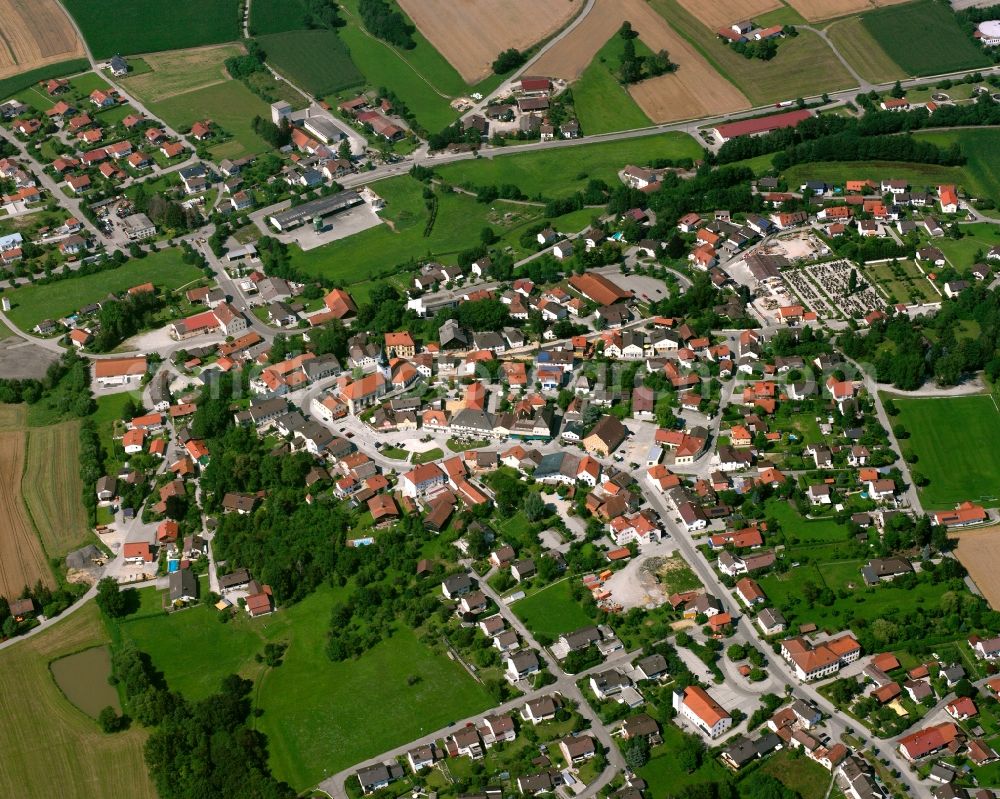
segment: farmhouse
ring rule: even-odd
[[[737,121],[720,125],[714,129],[715,136],[723,143],[733,138],[744,135],[763,135],[779,129],[795,127],[812,114],[805,108],[784,113],[765,117]]]
[[[138,382],[147,371],[147,362],[145,357],[137,357],[135,358],[122,358],[98,359],[94,361],[94,376],[100,386],[106,387],[127,385],[133,382]]]
[[[843,666],[860,658],[861,648],[857,641],[848,633],[837,638],[828,640],[815,646],[805,638],[799,637],[787,639],[781,642],[781,655],[795,667],[796,676],[803,681],[809,681],[836,673]]]

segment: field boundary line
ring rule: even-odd
[[[222,79],[194,87],[157,96],[155,99],[148,99],[144,101],[153,104],[163,102],[163,101],[208,88],[229,82],[227,79]]]

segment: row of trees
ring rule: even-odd
[[[395,46],[405,49],[413,49],[416,43],[413,37],[414,30],[413,26],[407,23],[403,15],[385,0],[360,0],[358,6],[359,13],[366,28],[375,36]]]

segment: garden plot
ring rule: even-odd
[[[835,261],[810,265],[804,270],[821,291],[831,302],[832,307],[839,310],[842,314],[850,318],[862,318],[872,311],[884,307],[885,303],[853,262],[844,259]],[[853,292],[851,288],[851,278],[852,272],[855,276],[856,283]]]

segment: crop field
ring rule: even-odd
[[[56,0],[0,0],[0,18],[3,22],[3,30],[0,39],[0,79],[85,55],[83,45],[65,12]]]
[[[241,36],[238,15],[239,0],[133,0],[125,4],[114,0],[65,0],[64,4],[78,24],[95,58],[108,58],[117,53],[126,54],[145,53],[187,48],[236,40]]]
[[[89,532],[86,514],[81,498],[82,486],[79,474],[78,452],[80,423],[75,420],[55,425],[30,429],[27,434],[27,458],[21,487],[28,511],[41,539],[46,552],[53,556],[60,556],[85,543]]]
[[[512,604],[511,608],[522,622],[534,633],[555,637],[593,623],[580,604],[571,597],[571,577],[552,584],[531,595]]]
[[[176,95],[207,87],[228,80],[223,63],[228,58],[246,53],[242,44],[227,44],[147,55],[144,59],[151,71],[123,79],[124,88],[146,103],[155,103]]]
[[[834,52],[816,33],[801,29],[799,36],[781,41],[776,56],[771,60],[747,59],[719,40],[714,31],[705,26],[675,0],[650,0],[650,7],[659,13],[705,60],[721,77],[731,82],[755,105],[783,101],[851,87],[856,83]]]
[[[0,432],[0,594],[9,600],[17,598],[24,586],[32,586],[39,580],[51,587],[55,584],[40,542],[27,515],[21,491],[21,481],[24,469],[26,435],[23,431]]]
[[[109,643],[95,603],[91,602],[41,634],[0,652],[0,714],[5,721],[0,727],[0,745],[8,755],[0,760],[0,795],[20,799],[51,799],[54,795],[66,799],[92,799],[97,796],[117,796],[132,799],[156,799],[157,795],[148,775],[142,755],[146,734],[137,724],[126,731],[112,735],[103,733],[97,723],[68,701],[54,682],[48,664],[55,659],[93,646]],[[25,746],[26,741],[40,742],[37,746]]]
[[[956,556],[969,573],[970,576],[994,610],[1000,610],[1000,584],[995,577],[1000,571],[1000,528],[990,527],[982,529],[963,531],[952,537],[957,539]]]
[[[987,394],[962,397],[936,398],[892,398],[900,414],[894,419],[910,433],[910,438],[904,441],[903,447],[916,453],[920,460],[912,467],[930,480],[929,484],[920,490],[922,505],[931,510],[951,508],[961,501],[969,500],[993,507],[1000,504],[1000,414],[992,397]]]
[[[675,72],[646,80],[630,87],[630,93],[646,115],[656,123],[748,108],[750,103],[737,88],[722,76],[644,0],[597,0],[597,4],[580,25],[543,55],[532,68],[534,72],[575,80],[582,74],[598,52],[627,19],[644,44],[652,51],[666,50],[678,68]]]
[[[210,119],[225,131],[233,136],[233,141],[210,147],[213,157],[220,159],[226,157],[232,158],[265,152],[270,149],[269,145],[253,132],[251,124],[255,115],[270,119],[270,107],[240,82],[231,80],[215,84],[209,87],[176,95],[158,103],[150,104],[150,111],[174,127],[183,129],[202,119]]]
[[[290,31],[307,29],[304,0],[254,0],[251,5],[249,25],[251,35],[259,36]]]
[[[173,289],[199,278],[203,275],[197,268],[182,262],[179,248],[152,253],[143,259],[134,259],[117,268],[94,274],[66,279],[46,285],[23,286],[7,294],[13,304],[9,317],[19,328],[29,329],[45,318],[55,318],[67,315],[84,305],[100,300],[110,293],[118,293],[148,281],[165,289]]]
[[[474,84],[491,75],[491,63],[501,51],[512,47],[522,51],[555,33],[581,8],[584,0],[506,0],[502,3],[488,0],[399,0],[399,4],[424,36],[452,65],[467,83]]]
[[[573,86],[573,97],[578,119],[585,134],[590,135],[612,131],[646,127],[652,124],[650,120],[618,80],[616,74],[625,41],[615,33],[595,56],[593,60]]]
[[[946,147],[957,141],[968,162],[961,168],[964,174],[959,184],[972,196],[992,199],[996,202],[1000,202],[1000,165],[996,156],[1000,146],[1000,130],[985,128],[935,132],[917,133],[918,138]]]
[[[864,26],[860,17],[853,17],[836,22],[826,29],[832,43],[863,78],[873,83],[881,83],[905,77],[905,71],[890,58]]]
[[[435,168],[441,178],[456,185],[470,184],[481,186],[508,183],[516,185],[529,197],[563,197],[585,188],[589,179],[601,179],[613,186],[618,182],[617,172],[629,164],[645,165],[656,159],[701,158],[704,152],[694,138],[685,133],[669,132],[661,135],[603,143],[576,145],[571,150],[571,164],[567,162],[567,154],[558,149],[499,156],[489,159],[470,160]]]
[[[783,7],[783,3],[779,0],[714,0],[710,3],[706,3],[702,0],[679,0],[680,4],[714,32],[720,28],[728,27],[735,22],[748,19],[755,20],[760,15]]]
[[[974,44],[971,38],[962,31],[949,7],[930,0],[921,0],[901,6],[881,8],[862,15],[863,25],[890,58],[909,75],[931,75],[966,69],[989,66],[991,62]]]
[[[907,0],[788,0],[789,5],[798,11],[806,20],[811,21],[830,19],[885,6],[890,6],[898,3],[909,2]]]
[[[279,33],[260,37],[259,42],[267,54],[267,60],[275,69],[285,75],[296,85],[316,96],[328,95],[345,89],[363,84],[364,78],[352,61],[349,51],[335,31],[327,30],[309,30]]]
[[[331,607],[340,589],[323,588],[300,602],[264,619],[250,620],[243,615],[226,625],[219,624],[214,610],[203,605],[172,616],[156,613],[122,623],[122,633],[149,653],[155,666],[163,671],[170,687],[196,698],[216,689],[221,678],[234,671],[258,680],[256,704],[263,712],[256,726],[267,735],[272,768],[277,778],[287,780],[299,791],[315,785],[326,775],[415,738],[428,731],[492,706],[490,696],[456,663],[422,643],[411,629],[399,629],[393,636],[359,658],[341,663],[330,662],[324,651]],[[253,659],[270,640],[288,643],[282,666],[267,671]],[[371,686],[378,685],[378,714],[372,713]],[[143,602],[147,612],[157,604],[144,595]]]

